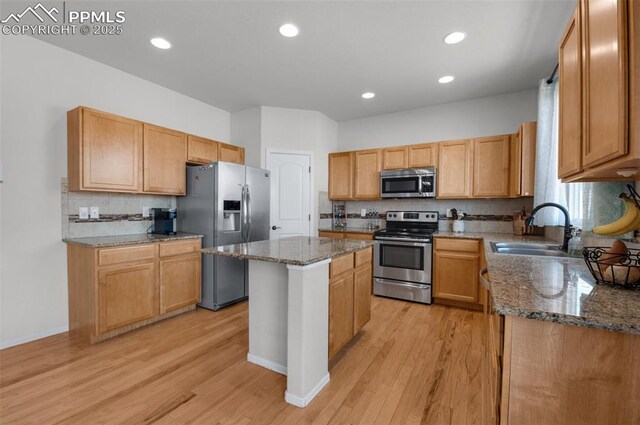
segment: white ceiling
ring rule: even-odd
[[[89,11],[103,8],[126,11],[124,34],[120,36],[52,36],[43,38],[49,42],[229,111],[236,111],[259,105],[317,110],[340,121],[536,87],[538,79],[549,75],[556,63],[558,41],[576,1],[482,1],[448,1],[408,2],[388,1],[238,2],[168,1],[90,2]],[[284,22],[293,22],[302,29],[298,38],[283,38],[277,30]],[[442,40],[445,35],[455,30],[467,32],[468,38],[459,45],[445,45]],[[155,36],[165,37],[173,44],[173,49],[163,51],[150,46],[149,39]],[[436,80],[447,73],[456,76],[453,83],[441,85]],[[365,101],[359,96],[366,91],[376,92],[375,100]],[[67,3],[80,10],[80,2]]]

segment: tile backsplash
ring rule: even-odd
[[[533,209],[533,198],[519,198],[517,199],[478,199],[456,200],[433,199],[429,200],[417,199],[395,199],[372,201],[346,201],[347,227],[367,227],[368,220],[359,217],[362,209],[373,210],[381,214],[391,210],[423,210],[438,211],[440,218],[439,226],[441,230],[451,230],[452,220],[446,218],[446,210],[454,208],[466,214],[465,223],[465,231],[476,232],[513,233],[512,218],[514,212],[519,211],[525,208],[528,213]],[[328,198],[328,192],[319,192],[318,206],[320,215],[319,220],[319,228],[331,227],[332,202]],[[384,220],[379,220],[382,227],[385,225]]]
[[[176,198],[172,196],[98,192],[68,192],[67,178],[63,178],[61,184],[62,226],[62,238],[71,238],[145,233],[151,224],[151,219],[142,217],[142,207],[157,208],[176,208]],[[79,207],[98,207],[100,219],[79,220]]]

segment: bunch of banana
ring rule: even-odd
[[[623,201],[625,206],[625,211],[621,218],[609,224],[596,227],[592,229],[593,233],[609,236],[618,236],[635,230],[640,228],[640,210],[634,199],[625,194],[621,194],[620,197]]]

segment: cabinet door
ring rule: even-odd
[[[181,195],[185,195],[186,179],[186,135],[180,132],[144,123],[144,191],[148,192]]]
[[[354,335],[353,301],[354,291],[354,284],[353,273],[344,273],[343,277],[339,277],[331,281],[329,287],[329,358],[333,357]]]
[[[585,55],[583,59],[584,115],[582,164],[587,168],[624,155],[628,150],[627,127],[627,101],[628,96],[627,67],[627,2],[607,0],[581,0],[582,11],[583,51]]]
[[[130,192],[137,192],[141,190],[142,169],[143,123],[90,109],[82,109],[82,189],[97,189]]]
[[[438,159],[437,180],[438,184],[437,191],[439,198],[465,198],[471,196],[473,147],[470,140],[459,140],[439,143],[438,151]]]
[[[240,164],[244,164],[245,159],[244,158],[245,153],[245,149],[241,147],[236,146],[222,143],[218,142],[218,161],[236,163]]]
[[[519,129],[519,132],[510,136],[510,169],[509,173],[510,177],[509,197],[517,197],[521,196],[522,161],[522,152],[521,133]]]
[[[183,255],[160,261],[160,314],[185,307],[200,302],[201,295],[201,254],[195,254]]]
[[[408,147],[397,147],[395,148],[387,148],[383,150],[383,170],[401,169],[408,168]]]
[[[424,143],[426,144],[413,145],[408,147],[408,167],[411,168],[427,167],[432,166],[437,166],[438,162],[438,143]]]
[[[206,164],[217,161],[217,142],[196,136],[188,135],[187,138],[187,161],[191,163],[202,164]]]
[[[98,275],[98,301],[99,305],[98,320],[98,327],[99,333],[110,331],[137,322],[152,318],[158,314],[156,290],[156,265],[154,261],[142,264],[118,268],[99,270]]]
[[[346,200],[353,199],[353,182],[354,160],[354,156],[352,152],[342,152],[329,154],[329,199],[334,200]]]
[[[474,139],[473,180],[473,197],[505,197],[509,196],[509,166],[510,136],[497,136]]]
[[[559,73],[558,88],[559,92],[558,151],[558,177],[566,177],[582,171],[582,60],[580,18],[580,7],[578,4],[561,41],[559,49]]]
[[[354,325],[353,334],[357,333],[370,319],[371,309],[372,277],[372,269],[370,261],[368,265],[358,268],[354,274]]]
[[[477,303],[479,300],[478,276],[479,278],[479,258],[478,254],[436,250],[434,254],[434,297],[470,303]]]
[[[536,152],[537,122],[536,121],[522,124],[520,131],[521,153],[520,161],[521,167],[521,180],[520,178],[521,195],[526,197],[534,195]]]
[[[358,151],[354,153],[355,168],[354,189],[354,199],[378,199],[380,187],[380,173],[382,165],[380,150],[368,150],[364,151]]]

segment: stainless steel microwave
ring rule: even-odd
[[[380,178],[380,192],[382,198],[435,198],[436,192],[436,169],[432,167],[381,171]]]

